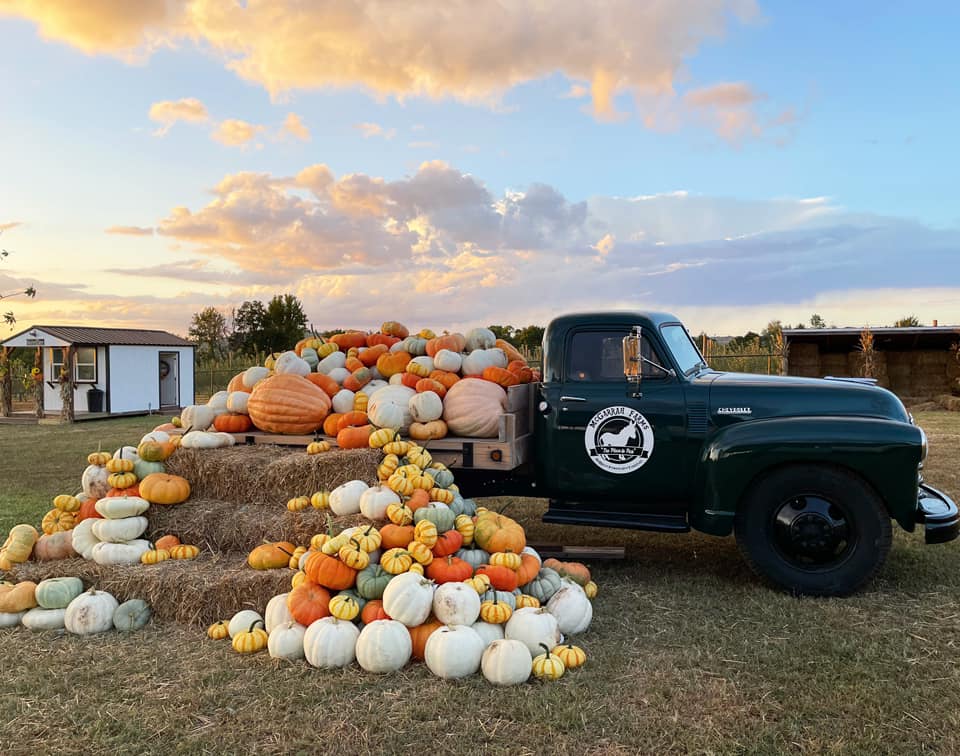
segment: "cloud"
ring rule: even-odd
[[[149,118],[162,126],[152,133],[157,136],[164,136],[176,122],[181,121],[193,123],[203,123],[209,120],[209,114],[205,105],[199,100],[195,98],[183,98],[176,101],[167,100],[153,103],[149,110]]]
[[[0,233],[5,232],[23,224],[19,221],[12,221],[10,222],[0,223]]]
[[[105,233],[113,235],[148,236],[152,236],[155,230],[151,227],[147,227],[124,225],[116,225],[105,228]]]
[[[265,126],[253,124],[239,119],[226,119],[218,124],[216,128],[211,134],[212,139],[226,146],[235,147],[246,147],[260,134],[267,130]]]
[[[174,280],[224,285],[258,285],[287,282],[287,276],[281,273],[271,275],[269,271],[260,270],[253,272],[222,270],[214,268],[206,260],[188,260],[143,267],[105,269],[105,273],[141,278],[162,278]]]
[[[160,47],[197,46],[219,56],[227,68],[278,97],[295,90],[361,87],[376,97],[451,99],[487,105],[501,105],[503,94],[514,87],[560,74],[571,84],[571,96],[590,96],[593,115],[604,120],[620,118],[621,96],[633,97],[642,117],[658,114],[646,111],[652,100],[671,95],[686,73],[686,63],[705,43],[723,36],[731,26],[751,22],[759,16],[755,0],[679,0],[649,4],[632,0],[548,0],[536,3],[491,3],[451,0],[438,15],[435,0],[408,0],[402,3],[357,0],[347,3],[305,3],[294,0],[260,0],[244,3],[215,0],[150,0],[124,4],[111,0],[1,0],[0,13],[33,20],[45,37],[65,42],[86,51],[129,56],[133,49],[143,56]],[[725,133],[750,133],[739,108],[716,125]]]
[[[285,121],[281,130],[281,136],[285,135],[289,135],[302,141],[310,141],[311,135],[309,129],[303,122],[300,116],[292,112],[287,114]]]
[[[435,149],[439,147],[439,143],[434,141],[420,140],[422,141],[414,141],[408,142],[407,146],[412,149]]]
[[[372,122],[362,122],[354,125],[355,129],[361,132],[364,138],[381,137],[388,140],[392,139],[396,134],[396,130],[392,128],[386,129],[379,124]]]

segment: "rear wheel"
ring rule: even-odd
[[[883,564],[890,549],[892,534],[890,518],[882,502],[872,489],[856,475],[837,468],[812,465],[798,465],[777,470],[758,481],[748,493],[738,510],[736,520],[736,539],[745,559],[758,574],[778,586],[802,595],[831,596],[851,594],[873,577]]]

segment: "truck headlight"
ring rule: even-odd
[[[927,437],[925,433],[922,429],[918,427],[921,437],[921,466],[927,457],[928,451],[928,442]]]

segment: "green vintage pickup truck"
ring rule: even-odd
[[[544,335],[542,383],[529,389],[529,425],[507,440],[506,456],[494,446],[463,443],[453,460],[464,489],[476,496],[501,494],[545,497],[550,500],[547,522],[679,532],[693,529],[722,537],[734,533],[746,560],[762,577],[792,592],[811,595],[842,595],[857,590],[880,569],[891,547],[892,520],[909,532],[922,525],[928,543],[950,542],[960,534],[960,515],[951,498],[923,483],[921,472],[927,449],[926,437],[894,394],[863,380],[775,377],[719,372],[709,367],[678,318],[662,313],[611,312],[567,315],[552,320]]]

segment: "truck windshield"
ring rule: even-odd
[[[663,338],[674,357],[681,373],[686,375],[706,365],[699,351],[694,344],[686,330],[681,324],[661,326],[661,333]]]

